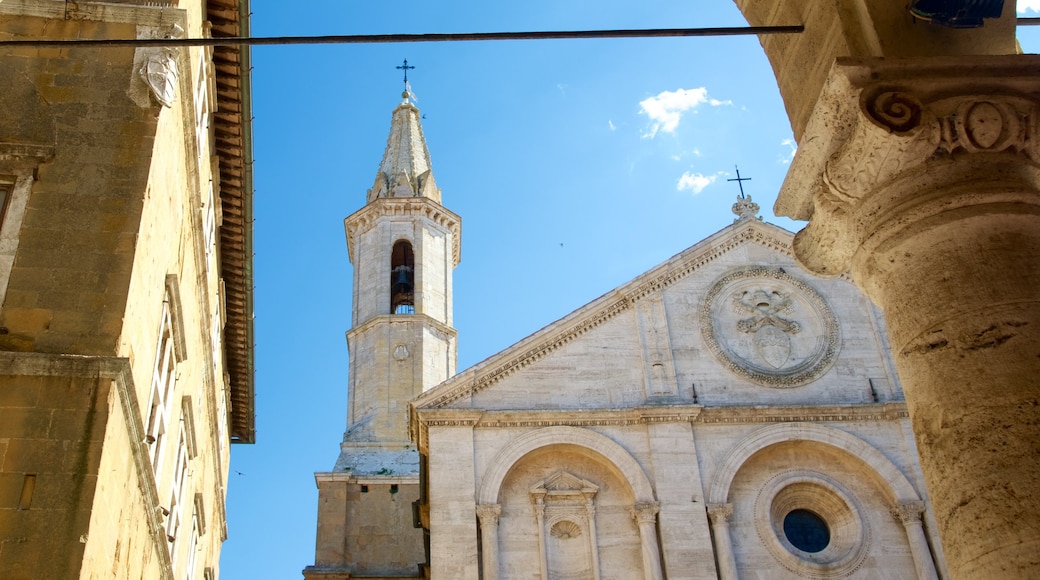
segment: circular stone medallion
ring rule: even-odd
[[[781,267],[753,266],[731,271],[714,284],[705,297],[701,315],[702,332],[709,347],[730,370],[753,381],[769,386],[782,388],[799,386],[815,379],[828,369],[837,354],[840,343],[838,324],[824,298],[808,284],[789,275]]]

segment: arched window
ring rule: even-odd
[[[390,278],[391,314],[414,314],[414,259],[411,245],[408,241],[400,240],[395,243],[392,250]]]

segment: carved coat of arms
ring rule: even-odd
[[[790,358],[792,349],[790,335],[797,334],[801,329],[799,323],[781,316],[789,313],[794,309],[790,296],[776,290],[770,291],[760,289],[733,293],[733,305],[736,313],[749,316],[736,322],[738,330],[752,335],[752,344],[758,357],[776,369],[781,369]]]

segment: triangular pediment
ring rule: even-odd
[[[741,219],[732,225],[722,229],[627,283],[607,293],[513,345],[464,371],[419,396],[412,404],[415,410],[445,408],[480,408],[480,404],[472,404],[473,397],[496,386],[511,376],[540,361],[560,355],[572,343],[623,316],[646,306],[645,302],[659,301],[661,293],[706,269],[717,268],[720,262],[737,262],[732,253],[751,247],[758,248],[759,254],[774,256],[792,264],[792,233],[780,227],[755,219]],[[740,259],[741,265],[749,262],[745,252]],[[659,354],[649,353],[650,362]]]
[[[592,483],[576,476],[565,471],[559,471],[531,488],[530,494],[541,495],[554,493],[575,493],[580,492],[585,494],[592,495],[598,491],[599,487]]]

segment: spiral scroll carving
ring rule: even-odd
[[[905,133],[919,126],[923,107],[921,103],[910,94],[898,92],[883,92],[868,100],[864,108],[871,118],[880,125],[896,133]]]

